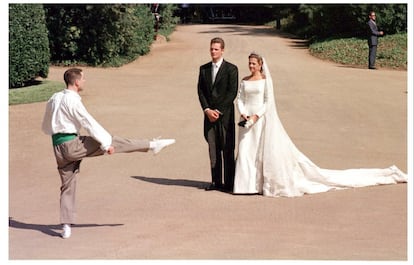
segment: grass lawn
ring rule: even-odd
[[[309,48],[310,52],[312,55],[321,59],[328,60],[347,65],[364,68],[368,68],[368,50],[367,39],[348,38],[346,39],[335,39],[311,44]],[[407,33],[402,34],[397,34],[386,36],[379,38],[379,43],[377,49],[376,66],[380,68],[386,68],[400,70],[407,70]]]
[[[52,94],[65,88],[65,84],[62,82],[45,80],[43,81],[37,81],[32,85],[21,88],[9,89],[9,105],[24,104],[47,101]]]

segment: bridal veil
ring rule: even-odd
[[[274,91],[272,78],[268,67],[265,58],[263,58],[263,72],[266,76],[265,85],[268,100],[267,103],[267,109],[264,116],[265,127],[259,148],[263,155],[261,157],[263,165],[262,187],[263,195],[268,196],[284,196],[291,197],[314,193],[323,192],[334,189],[339,189],[377,185],[384,184],[391,184],[401,182],[407,182],[407,175],[405,174],[395,166],[382,169],[371,168],[365,169],[354,169],[340,170],[324,169],[320,168],[302,153],[298,149],[292,141],[282,125],[277,113],[277,109],[274,98]]]

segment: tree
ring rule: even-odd
[[[301,4],[298,9],[292,9],[291,17],[286,27],[291,32],[303,37],[310,39],[319,39],[349,37],[358,37],[365,38],[367,30],[366,24],[368,20],[368,15],[371,10],[375,11],[378,16],[377,21],[381,28],[388,34],[393,34],[407,31],[407,4]]]
[[[40,76],[44,78],[48,75],[50,59],[48,36],[45,21],[45,13],[41,4],[9,4],[9,85],[11,88],[20,87]]]
[[[70,64],[83,63],[94,66],[99,65],[104,65],[118,66],[135,59],[139,56],[147,53],[154,37],[153,18],[148,6],[139,4],[44,4],[47,16],[47,24],[50,34],[50,45],[52,53],[52,61],[56,63]]]

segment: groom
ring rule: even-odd
[[[232,64],[223,59],[225,44],[223,39],[215,37],[210,42],[210,53],[212,61],[205,64],[200,67],[198,83],[198,93],[199,99],[204,115],[204,137],[208,144],[211,169],[212,183],[204,189],[208,190],[224,190],[229,192],[233,191],[235,165],[234,151],[235,142],[234,100],[237,94],[238,88],[238,67]],[[224,167],[224,184],[222,178],[223,172]]]

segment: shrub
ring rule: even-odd
[[[41,4],[9,4],[9,85],[11,88],[23,86],[37,77],[47,77],[49,69],[50,57],[48,37],[45,21],[45,13]]]
[[[147,53],[154,37],[154,23],[152,15],[148,6],[140,4],[72,4],[66,5],[58,4],[47,4],[45,8],[47,15],[47,23],[50,34],[50,38],[52,54],[52,61],[56,63],[73,64],[80,63],[84,63],[95,66],[99,65],[106,66],[117,66],[135,59],[139,56]]]
[[[371,10],[375,11],[377,15],[377,20],[380,30],[384,30],[387,35],[398,33],[403,33],[407,31],[407,4],[302,4],[295,6],[294,4],[279,12],[285,13],[285,16],[283,29],[300,37],[309,39],[313,41],[318,41],[329,38],[336,38],[351,37],[366,38],[368,29],[367,27],[368,15]]]
[[[162,17],[161,23],[160,26],[160,32],[167,37],[174,31],[176,24],[180,21],[179,17],[175,16],[174,15],[174,14],[178,9],[176,5],[172,4],[162,4],[164,5],[160,5],[160,13]]]

